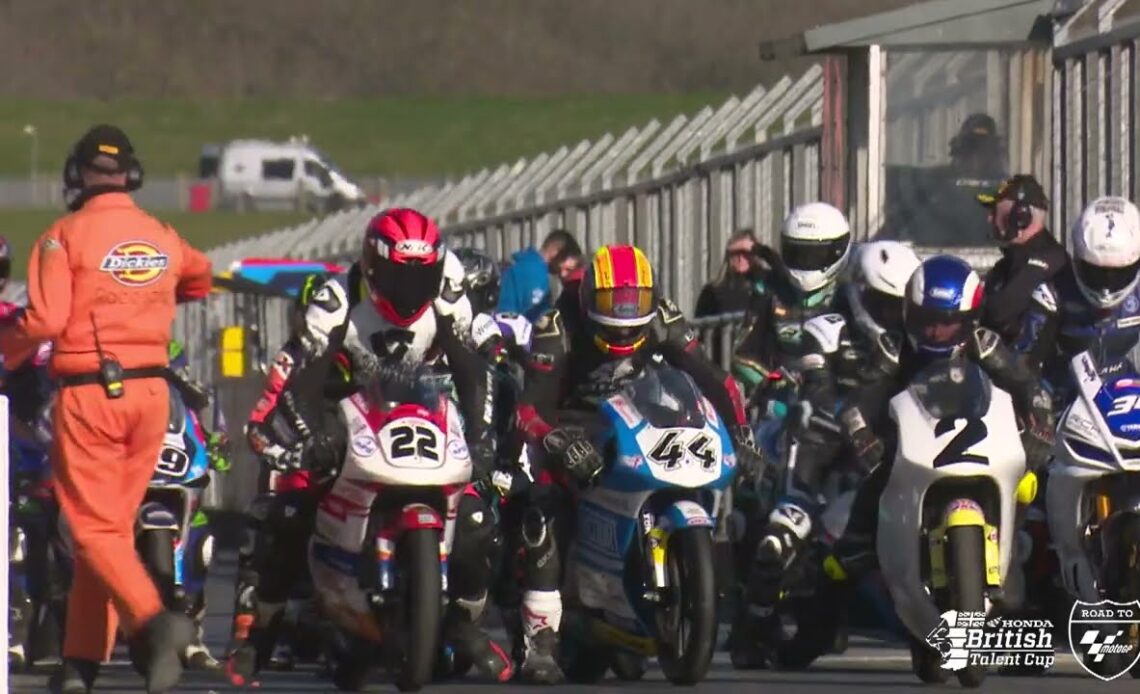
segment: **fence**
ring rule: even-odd
[[[1134,200],[1140,195],[1137,167],[1140,161],[1136,129],[1140,121],[1140,92],[1136,89],[1140,71],[1137,65],[1137,42],[1140,37],[1140,8],[1136,1],[1098,0],[1084,6],[1058,30],[1054,44],[1054,91],[1051,106],[1054,115],[1053,148],[1056,153],[1053,164],[1054,225],[1060,230],[1094,197],[1111,194],[1122,195]]]
[[[63,210],[64,206],[61,176],[58,172],[21,178],[0,178],[0,208],[48,208]],[[142,207],[152,211],[189,210],[191,206],[191,188],[204,181],[188,176],[148,177],[145,186],[132,195]],[[408,193],[433,183],[427,180],[394,178],[375,176],[365,176],[353,179],[370,199],[384,199]],[[299,195],[297,199],[280,201],[278,206],[287,209],[306,209],[304,197]],[[219,201],[216,189],[212,189],[211,206],[217,206]]]

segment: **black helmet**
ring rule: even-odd
[[[498,265],[490,256],[479,250],[472,248],[457,248],[454,252],[464,267],[464,285],[474,313],[493,312],[498,303],[501,279]]]

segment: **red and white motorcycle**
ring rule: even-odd
[[[357,691],[363,686],[371,664],[381,658],[391,670],[401,691],[416,691],[430,680],[440,641],[441,622],[447,584],[447,564],[460,496],[472,474],[472,461],[464,437],[460,415],[440,381],[425,370],[380,370],[369,387],[339,403],[340,418],[348,433],[345,459],[337,479],[320,504],[308,557],[317,598],[326,616],[351,637],[352,644],[334,666],[334,682],[340,690]]]

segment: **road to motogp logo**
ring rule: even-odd
[[[119,283],[129,287],[142,287],[155,282],[169,266],[169,257],[151,244],[144,241],[130,241],[121,243],[112,248],[102,260],[99,270],[109,273]]]

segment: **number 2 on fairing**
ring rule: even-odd
[[[989,465],[989,459],[985,456],[969,452],[970,448],[984,440],[988,434],[988,430],[985,424],[981,419],[971,418],[965,418],[965,425],[948,443],[943,450],[936,455],[932,462],[934,468],[957,463],[971,463]],[[939,421],[935,428],[935,436],[939,437],[955,429],[959,418],[948,417]]]

